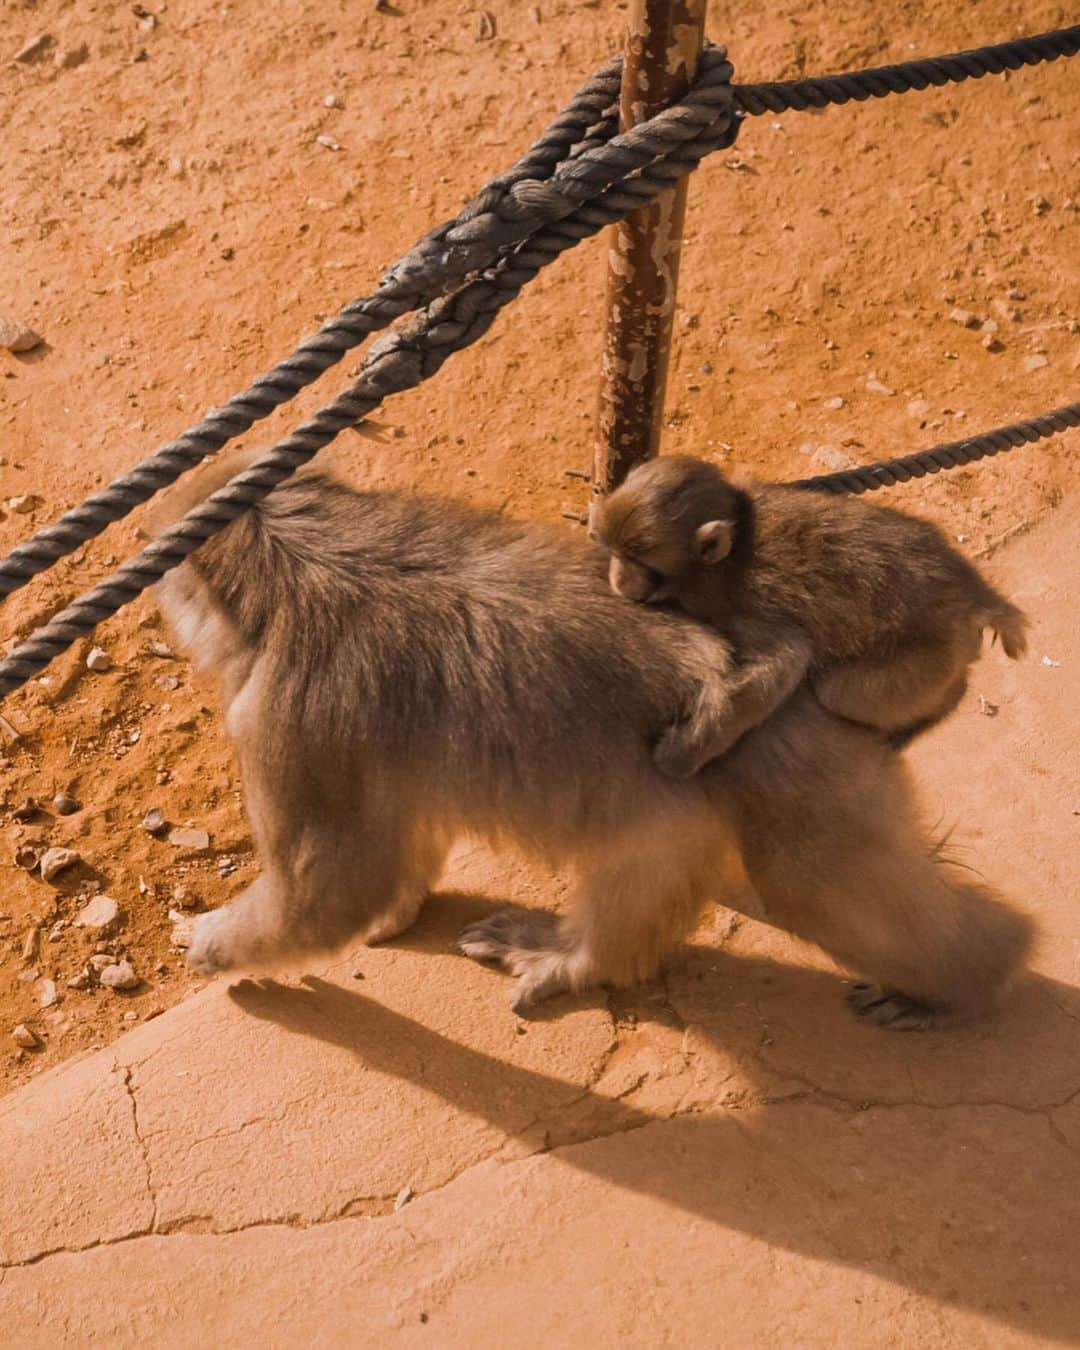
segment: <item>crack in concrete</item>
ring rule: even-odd
[[[133,1081],[133,1069],[128,1066],[122,1066],[114,1061],[113,1072],[122,1075],[121,1079],[129,1100],[131,1108],[133,1132],[144,1164],[147,1193],[151,1204],[151,1219],[149,1231],[153,1232],[156,1228],[158,1212],[158,1203],[153,1181],[153,1173],[147,1144],[143,1136],[139,1119],[137,1098]]]
[[[158,1226],[156,1218],[156,1200],[150,1192],[155,1205],[155,1218],[150,1226],[78,1246],[51,1248],[19,1261],[0,1263],[0,1281],[8,1270],[32,1267],[53,1256],[80,1254],[145,1238],[190,1235],[229,1237],[258,1228],[283,1228],[298,1231],[364,1218],[372,1222],[404,1211],[393,1208],[396,1196],[386,1195],[352,1197],[334,1212],[311,1218],[296,1214],[254,1220],[227,1228],[203,1227],[214,1223],[211,1216],[189,1215]],[[829,1109],[885,1110],[904,1109],[939,1111],[989,1107],[1047,1119],[1052,1137],[1069,1152],[1080,1155],[1080,1151],[1059,1136],[1045,1110],[1020,1107],[995,1101],[971,1100],[937,1104],[918,1101],[856,1103],[840,1095],[826,1093],[812,1084],[806,1092],[771,1100],[756,1098],[726,1106],[733,1126],[746,1133],[737,1116],[748,1106],[782,1106],[792,1104],[817,1104]],[[695,1105],[661,1118],[647,1115],[596,1129],[587,1135],[554,1142],[536,1152],[554,1154],[562,1150],[705,1114],[715,1108],[708,1105]],[[442,1182],[415,1196],[415,1200],[435,1195],[477,1167],[495,1159],[508,1140],[484,1156],[473,1160]],[[564,1105],[564,1110],[592,1095],[587,1089]],[[519,1134],[542,1124],[545,1117],[539,1116]],[[134,1092],[130,1083],[125,1079],[136,1120]],[[501,1164],[505,1166],[525,1162],[528,1158],[512,1158]]]

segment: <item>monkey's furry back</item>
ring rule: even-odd
[[[309,472],[286,483],[205,545],[158,589],[165,611],[182,633],[200,591],[230,632],[203,661],[218,668],[231,641],[249,653],[259,676],[265,713],[333,773],[354,775],[363,760],[418,775],[443,809],[490,820],[493,790],[506,797],[495,814],[516,814],[514,803],[550,798],[554,820],[565,811],[606,831],[626,808],[626,789],[637,780],[660,798],[693,797],[699,790],[667,783],[651,768],[651,743],[727,660],[726,645],[691,621],[629,604],[608,592],[600,552],[560,530],[513,520],[451,501],[389,492],[359,492],[322,473]],[[597,784],[622,777],[620,791],[597,791]]]

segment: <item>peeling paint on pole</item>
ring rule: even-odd
[[[608,317],[602,361],[600,401],[592,483],[593,500],[614,488],[636,463],[658,454],[688,181],[685,177],[679,184],[610,229],[608,253]],[[621,124],[624,129],[644,121],[684,94],[694,76],[703,41],[706,0],[630,0],[621,93]]]

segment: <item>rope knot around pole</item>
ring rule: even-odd
[[[597,143],[564,159],[547,178],[532,178],[514,174],[488,184],[464,209],[457,220],[425,237],[385,274],[385,284],[402,284],[437,265],[448,285],[459,284],[475,271],[491,264],[493,247],[497,253],[507,252],[531,236],[570,215],[585,202],[661,160],[668,159],[715,129],[721,135],[709,149],[732,143],[739,127],[732,82],[733,68],[723,47],[711,46],[703,53],[696,78],[683,99],[640,125],[618,135],[616,104],[621,60],[612,63],[597,84],[611,100],[593,131]]]

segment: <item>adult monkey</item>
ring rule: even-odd
[[[267,967],[365,936],[384,940],[412,924],[455,838],[467,833],[576,868],[579,883],[567,915],[507,910],[467,929],[460,943],[469,956],[497,961],[517,977],[511,1001],[520,1008],[562,990],[645,979],[692,928],[715,890],[727,850],[737,849],[770,921],[820,945],[873,984],[856,991],[856,1010],[882,1024],[910,1026],[980,1011],[1000,994],[1025,960],[1032,925],[997,896],[939,860],[919,826],[906,770],[877,734],[833,719],[801,692],[692,781],[666,779],[651,762],[660,731],[693,708],[699,689],[730,657],[724,640],[688,619],[628,603],[609,591],[601,551],[557,531],[441,500],[354,490],[320,472],[290,480],[207,543],[158,587],[163,608],[196,663],[218,678],[262,873],[239,897],[196,920],[188,960],[200,972]],[[165,509],[173,519],[249,463],[251,455],[219,458]]]

